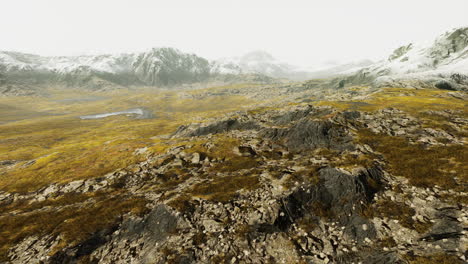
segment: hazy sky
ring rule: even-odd
[[[61,0],[1,0],[0,11],[0,50],[11,50],[48,55],[72,55],[102,52],[109,53],[140,51],[153,47],[168,46],[178,48],[183,51],[192,52],[210,59],[244,54],[249,51],[261,49],[271,53],[279,59],[294,64],[306,66],[329,60],[342,62],[363,58],[374,59],[387,54],[400,45],[415,41],[429,40],[451,28],[468,25],[468,0],[288,0],[282,1],[266,0]]]

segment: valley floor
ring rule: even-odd
[[[468,153],[466,141],[468,124],[467,93],[432,89],[349,87],[338,89],[319,86],[313,82],[270,85],[245,84],[186,91],[160,91],[144,90],[84,95],[73,91],[51,92],[51,97],[0,97],[0,262],[15,263],[358,263],[466,263],[468,241]],[[80,119],[81,116],[123,111],[142,107],[151,112],[151,118],[139,119],[133,114],[111,116],[99,119]]]

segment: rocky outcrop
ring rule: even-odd
[[[375,230],[372,224],[367,220],[360,216],[358,212],[362,210],[364,205],[370,203],[373,199],[375,193],[384,188],[383,177],[382,171],[378,168],[372,168],[363,171],[357,175],[350,175],[342,172],[336,169],[327,167],[322,169],[318,172],[319,178],[319,184],[307,187],[302,187],[285,198],[282,202],[280,217],[275,220],[275,224],[282,230],[286,230],[299,219],[304,217],[315,218],[318,222],[321,216],[316,213],[326,214],[329,217],[334,219],[338,224],[345,227],[344,232],[352,240],[363,243],[366,238],[375,238]],[[367,225],[366,231],[361,229],[361,225]]]
[[[308,106],[304,108],[300,108],[285,112],[271,118],[272,119],[274,124],[280,126],[284,126],[292,123],[308,116],[309,117],[318,117],[326,115],[331,113],[333,111],[330,109],[317,108],[310,106]]]
[[[317,121],[303,120],[298,122],[290,128],[271,128],[265,129],[262,133],[263,136],[272,140],[280,142],[286,145],[290,151],[296,152],[309,149],[324,148],[337,149],[342,150],[351,148],[350,142],[351,138],[347,136],[346,132],[343,128],[335,126],[331,122],[323,121]]]

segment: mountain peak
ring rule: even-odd
[[[275,59],[271,54],[265,51],[259,50],[255,50],[257,51],[252,51],[247,53],[241,57],[241,61],[274,61]]]

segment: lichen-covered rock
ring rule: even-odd
[[[319,148],[326,148],[342,150],[352,148],[352,144],[350,144],[351,138],[347,135],[346,130],[328,121],[313,121],[305,119],[296,123],[290,128],[268,128],[262,131],[262,136],[270,139],[273,141],[282,142],[287,146],[289,150],[295,152]]]

